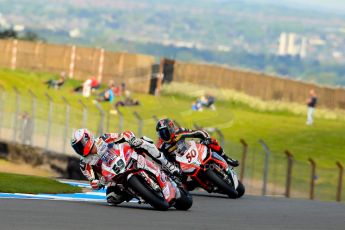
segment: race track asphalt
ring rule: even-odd
[[[194,194],[194,205],[190,211],[178,211],[174,209],[164,212],[152,210],[148,205],[128,203],[118,206],[109,206],[105,203],[38,200],[0,199],[0,230],[42,230],[55,229],[64,230],[71,229],[75,230],[98,229],[146,229],[150,230],[163,229],[185,230],[196,229],[236,229],[274,230],[287,229],[302,230],[306,229],[315,230],[329,230],[334,229],[345,230],[345,203],[326,202],[268,197],[246,196],[240,199],[234,200],[203,194]]]

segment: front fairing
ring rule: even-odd
[[[183,172],[188,174],[192,173],[196,170],[200,169],[200,168],[203,164],[204,160],[206,159],[208,154],[207,153],[208,151],[206,146],[199,144],[194,141],[184,141],[185,143],[185,150],[184,152],[177,155],[176,156],[176,161],[180,163],[180,166]]]
[[[131,149],[129,145],[125,143],[121,144],[115,145],[111,148],[102,156],[101,155],[102,163],[102,174],[108,182],[109,181],[111,180],[115,177],[121,174],[125,173],[128,167],[131,162],[131,156],[135,157],[137,155],[133,149]]]

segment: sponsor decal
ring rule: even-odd
[[[166,176],[162,171],[161,175],[161,179],[162,183],[165,183],[166,181]]]
[[[145,168],[146,162],[144,157],[140,155],[138,155],[138,161],[137,161],[139,168]]]
[[[169,187],[167,184],[163,190],[163,194],[165,198],[168,198],[170,195]]]

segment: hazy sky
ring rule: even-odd
[[[245,0],[248,2],[255,2],[270,3],[278,5],[287,5],[292,6],[298,8],[308,8],[322,10],[332,11],[336,11],[337,13],[341,13],[345,14],[345,0]]]

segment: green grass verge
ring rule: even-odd
[[[45,193],[49,194],[66,193],[76,193],[81,192],[81,188],[62,183],[57,181],[53,179],[41,177],[33,176],[29,176],[16,174],[6,173],[0,173],[0,192],[9,193],[25,193],[32,194]]]

